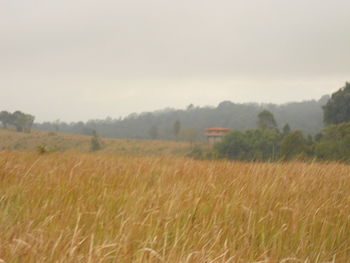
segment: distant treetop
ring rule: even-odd
[[[266,110],[264,110],[258,114],[258,120],[257,124],[258,128],[263,129],[277,129],[277,124],[273,115],[270,111]]]
[[[333,93],[327,104],[323,106],[324,114],[324,123],[327,124],[337,124],[345,122],[350,122],[350,83],[346,82],[345,86],[337,91],[338,92]]]

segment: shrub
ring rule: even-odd
[[[303,135],[301,131],[294,131],[283,137],[281,144],[281,155],[284,160],[289,160],[296,157],[301,155],[307,152],[307,142]]]
[[[234,131],[225,136],[222,142],[218,143],[214,146],[216,152],[218,153],[219,157],[241,160],[276,160],[279,156],[279,144],[280,136],[279,132],[275,130],[261,129],[255,130],[249,130],[245,132]]]
[[[196,159],[203,159],[204,157],[204,151],[197,145],[195,145],[187,155],[187,157],[193,158]]]
[[[41,154],[45,154],[49,152],[47,147],[45,146],[47,145],[38,145],[36,148],[38,153]]]
[[[318,158],[323,159],[335,160],[350,161],[350,123],[343,123],[341,124],[328,126],[328,127],[324,129],[322,135],[320,139],[315,145],[315,153]]]
[[[90,151],[95,152],[93,151],[97,151],[101,149],[102,149],[102,145],[101,144],[98,136],[96,131],[94,130],[93,129],[93,133],[90,143]]]

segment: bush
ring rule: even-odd
[[[289,160],[296,157],[307,153],[307,142],[303,135],[301,131],[294,131],[288,134],[289,135],[284,136],[281,142],[281,153],[282,159],[287,160]]]
[[[93,151],[97,151],[101,149],[102,149],[102,145],[101,144],[98,136],[96,131],[94,130],[93,129],[93,133],[90,143],[90,151],[95,152]]]
[[[40,154],[44,154],[60,151],[64,150],[62,148],[56,145],[46,146],[48,145],[41,144],[36,147],[37,152]]]
[[[187,157],[193,158],[196,159],[203,159],[204,157],[204,152],[197,144],[196,147],[195,145],[187,155]]]
[[[255,130],[249,130],[245,132],[234,131],[225,136],[222,142],[218,143],[214,146],[216,151],[220,157],[232,159],[253,161],[254,160],[276,160],[279,156],[279,141],[281,136],[279,132],[275,130],[261,129]]]
[[[41,154],[45,154],[49,152],[47,147],[45,146],[47,145],[38,145],[36,148],[38,153]]]
[[[322,159],[333,160],[350,161],[350,123],[343,123],[341,124],[328,126],[328,127],[324,129],[322,135],[320,139],[315,145],[315,153],[318,158]]]

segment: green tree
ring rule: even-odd
[[[215,145],[214,148],[217,153],[221,157],[232,159],[253,161],[258,160],[276,160],[279,156],[279,146],[280,134],[276,130],[262,129],[255,130],[249,130],[245,132],[235,131],[231,132],[225,136],[223,140]]]
[[[257,126],[259,129],[277,129],[277,124],[273,115],[270,111],[266,110],[262,110],[258,115],[258,119]]]
[[[57,120],[53,122],[53,124],[55,131],[59,131],[60,127],[60,119],[57,119]]]
[[[191,145],[197,140],[198,136],[198,129],[197,129],[193,127],[189,127],[187,128],[182,130],[181,134],[183,139],[190,142]]]
[[[95,151],[101,150],[102,148],[102,146],[100,140],[96,131],[97,130],[92,130],[92,137],[90,143],[90,151],[94,152]]]
[[[187,111],[194,109],[194,105],[192,104],[191,104],[187,106]]]
[[[283,127],[283,135],[288,135],[291,131],[291,129],[288,123],[284,125],[286,126]]]
[[[30,132],[31,130],[31,128],[34,122],[35,117],[33,116],[34,115],[26,114],[20,111],[17,111],[12,114],[10,119],[11,119],[10,123],[13,124],[18,132]]]
[[[321,159],[332,160],[350,161],[350,122],[346,123],[342,123],[337,125],[331,125],[327,127],[322,131],[322,135],[319,140],[315,144],[315,153],[317,157]]]
[[[279,158],[279,145],[280,135],[277,130],[265,129],[258,129],[256,130],[249,130],[245,132],[245,136],[246,136],[250,146],[251,150],[249,157],[248,155],[248,160],[260,160],[264,161],[269,160],[275,160]]]
[[[219,157],[223,158],[236,159],[244,160],[251,150],[251,148],[247,139],[247,138],[243,132],[237,131],[232,131],[224,137],[222,141],[214,145],[215,152],[216,150],[217,152]]]
[[[345,86],[336,92],[332,94],[331,98],[325,106],[323,106],[324,114],[324,123],[329,125],[330,124],[337,124],[345,122],[350,122],[350,83],[346,82]]]
[[[159,133],[158,126],[154,125],[153,124],[149,130],[149,134],[152,139],[154,139],[158,138]]]
[[[3,127],[6,128],[7,128],[7,125],[11,124],[11,114],[9,112],[5,111],[1,111],[0,114],[0,122],[2,122]]]
[[[22,111],[17,111],[12,114],[11,123],[12,124],[16,127],[16,131],[18,132],[22,132],[23,131],[23,127],[25,122],[24,113],[20,112]]]
[[[179,134],[181,129],[181,125],[179,120],[178,120],[174,123],[173,128],[173,130],[175,138],[178,139]]]
[[[34,122],[35,118],[34,116],[29,114],[25,114],[25,120],[24,131],[27,132],[31,132],[31,129]]]
[[[284,136],[284,137],[281,142],[281,155],[283,159],[288,160],[293,158],[304,153],[306,153],[307,147],[307,142],[303,135],[301,131],[294,131]]]

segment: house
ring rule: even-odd
[[[210,144],[214,144],[214,143],[222,141],[223,137],[231,130],[227,128],[217,127],[211,127],[213,128],[209,128],[205,129],[205,134],[209,143]]]

